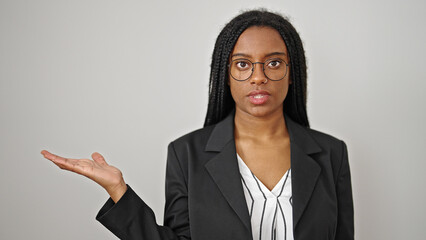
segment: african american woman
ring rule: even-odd
[[[107,164],[101,154],[94,152],[91,159],[76,159],[64,158],[44,150],[40,152],[59,167],[88,177],[102,186],[111,195],[95,218],[121,239],[135,239],[158,240],[162,239],[227,240],[265,240],[270,239],[301,240],[354,240],[354,222],[351,183],[347,149],[344,142],[334,137],[310,128],[306,110],[306,64],[302,42],[296,30],[287,20],[278,14],[263,10],[245,11],[233,19],[223,28],[217,39],[212,58],[208,107],[204,127],[189,133],[171,142],[168,146],[166,174],[166,199],[163,225],[157,225],[154,213],[124,180],[120,170]]]

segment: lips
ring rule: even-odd
[[[268,99],[270,95],[270,93],[264,90],[254,90],[256,91],[251,91],[248,96],[251,103],[256,105],[260,105],[265,103]]]
[[[263,95],[269,95],[271,94],[267,91],[263,90],[254,90],[256,91],[251,91],[248,96]]]

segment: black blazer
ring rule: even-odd
[[[134,239],[157,240],[164,239],[225,240],[252,240],[251,224],[238,167],[234,137],[234,111],[221,122],[192,132],[177,139],[168,145],[168,152],[166,174],[166,200],[164,218],[164,226],[157,225],[153,211],[142,201],[130,187],[116,204],[109,198],[95,218],[121,239]],[[346,143],[331,136],[302,126],[292,120],[285,113],[285,119],[289,133],[291,150],[293,218],[294,240],[354,240],[354,226],[352,192]]]

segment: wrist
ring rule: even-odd
[[[107,191],[111,198],[114,202],[115,203],[117,203],[125,193],[127,190],[127,186],[123,179],[120,183],[110,189],[107,190]]]

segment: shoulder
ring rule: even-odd
[[[337,137],[321,131],[309,128],[305,128],[308,133],[322,149],[329,153],[336,158],[342,159],[343,155],[347,154],[347,147],[345,142],[341,139]]]
[[[176,147],[188,146],[189,145],[201,146],[205,146],[211,133],[215,126],[216,125],[212,125],[194,130],[179,137],[171,141],[170,145],[172,145]]]
[[[209,159],[208,154],[205,150],[207,143],[215,125],[209,126],[197,129],[183,135],[170,142],[168,146],[168,161],[170,165],[179,162],[179,164],[186,172],[189,165],[194,166],[194,163],[199,165],[203,162],[198,161],[201,159]]]
[[[286,121],[288,130],[289,130],[290,136],[294,140],[296,144],[300,144],[304,146],[307,152],[318,152],[320,148],[324,151],[330,150],[337,151],[345,145],[343,141],[337,137],[327,133],[308,127],[302,125],[295,121],[289,116],[285,114]]]
[[[338,147],[342,145],[343,140],[337,137],[321,131],[315,129],[309,128],[305,128],[309,135],[319,144],[325,146],[336,146]]]
[[[329,156],[323,159],[330,161],[333,171],[334,179],[337,180],[337,176],[339,176],[339,173],[343,167],[348,165],[348,153],[346,143],[342,140],[337,137],[331,135],[314,129],[305,128],[308,133],[319,146],[322,149],[321,154],[327,154],[322,156]]]

